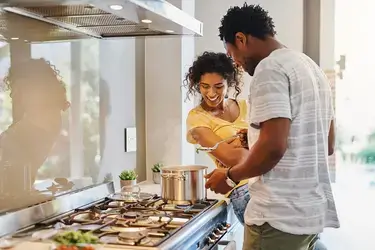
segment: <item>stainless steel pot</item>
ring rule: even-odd
[[[207,167],[198,165],[189,165],[185,166],[165,166],[161,168],[161,194],[163,199],[169,202],[177,204],[193,204],[198,201],[206,199],[207,193],[205,187],[206,180],[205,180],[204,176],[207,172]]]

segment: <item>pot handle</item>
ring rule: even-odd
[[[135,198],[140,199],[140,197],[141,189],[139,185],[135,185],[134,188],[139,190],[137,192],[136,190],[137,196],[137,197]]]
[[[186,180],[186,176],[183,174],[175,174],[167,173],[169,174],[162,173],[161,176],[162,178],[169,179],[175,179],[182,180]]]

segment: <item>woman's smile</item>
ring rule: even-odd
[[[207,98],[210,102],[214,102],[218,100],[219,96],[217,96],[213,98],[211,97],[207,97]]]

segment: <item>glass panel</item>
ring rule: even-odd
[[[3,91],[6,90],[6,86],[4,83],[4,79],[6,76],[8,69],[10,65],[10,55],[9,44],[8,44],[4,42],[0,42],[0,71],[1,89],[4,90],[0,92],[0,131],[5,131],[12,122],[12,106],[10,96]]]
[[[122,171],[136,168],[139,181],[144,180],[146,175],[144,124],[145,124],[144,89],[144,46],[144,38],[104,40],[96,39],[62,27],[9,12],[2,8],[7,4],[0,4],[0,62],[0,216],[7,211],[40,203],[62,194],[112,180],[113,175],[118,189],[120,182],[118,176]],[[142,126],[137,132],[138,139],[137,148],[142,148],[142,153],[125,151],[124,128],[134,128],[137,124]],[[67,10],[94,11],[90,6],[62,6],[55,9],[60,13],[45,13],[49,15],[68,15]],[[50,7],[39,7],[38,11],[49,11]],[[135,105],[139,97],[142,105]],[[137,51],[143,54],[136,58]]]
[[[6,211],[35,204],[52,199],[57,195],[97,184],[101,157],[100,140],[100,124],[99,61],[99,41],[90,39],[81,41],[46,43],[31,43],[18,39],[9,43],[0,42],[0,77],[2,81],[0,97],[0,203],[0,214]]]

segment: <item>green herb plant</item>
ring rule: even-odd
[[[95,236],[90,233],[91,232],[84,233],[80,231],[66,231],[60,233],[55,236],[54,235],[53,241],[54,241],[59,244],[70,246],[70,245],[85,244],[97,244],[99,243],[99,239]]]
[[[163,167],[163,164],[161,163],[157,163],[153,165],[152,170],[152,171],[156,173],[161,171],[161,167]]]
[[[122,172],[121,173],[119,176],[120,180],[136,180],[138,176],[134,170],[126,170]]]

